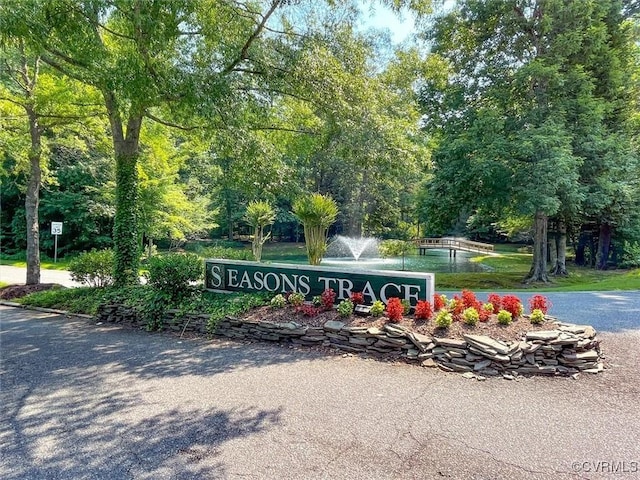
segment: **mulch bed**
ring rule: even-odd
[[[411,316],[403,317],[398,324],[418,333],[439,337],[463,339],[463,334],[482,335],[489,336],[497,340],[508,341],[520,340],[525,332],[554,329],[555,318],[548,316],[542,324],[532,324],[527,316],[523,316],[508,325],[500,325],[493,314],[487,322],[480,322],[475,326],[469,326],[461,321],[454,321],[448,329],[437,328],[433,320],[416,320]],[[328,320],[338,320],[350,326],[381,327],[390,320],[385,317],[364,317],[353,315],[348,318],[340,318],[335,311],[322,312],[316,316],[310,317],[295,311],[293,307],[275,308],[266,306],[253,309],[240,317],[242,320],[265,321],[280,323],[293,321],[299,324],[310,326],[323,326]]]
[[[33,285],[15,284],[9,285],[0,289],[0,299],[5,300],[11,300],[25,296],[32,293],[49,290],[55,288],[66,288],[61,285],[54,283],[42,283]]]

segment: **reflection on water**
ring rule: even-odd
[[[488,267],[469,260],[478,254],[458,251],[456,258],[449,258],[449,250],[429,250],[427,255],[406,255],[404,262],[404,271],[446,273],[487,272],[492,270]],[[380,258],[364,257],[357,261],[344,257],[328,257],[323,259],[321,265],[343,268],[350,268],[380,270],[402,270],[403,261],[401,257],[395,258]],[[280,263],[308,264],[307,256],[292,256],[276,260]]]

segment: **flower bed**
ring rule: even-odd
[[[447,371],[463,372],[481,379],[489,375],[539,374],[548,375],[570,375],[582,372],[597,373],[603,370],[600,344],[592,327],[562,323],[546,314],[550,304],[542,296],[533,297],[529,315],[524,315],[522,303],[514,296],[492,297],[494,304],[501,304],[497,314],[480,302],[469,291],[464,293],[449,300],[437,295],[434,307],[423,304],[416,309],[417,315],[410,316],[406,313],[397,318],[397,312],[392,313],[392,321],[387,317],[355,316],[350,314],[341,316],[321,298],[316,300],[316,304],[301,303],[297,296],[292,299],[293,304],[278,297],[273,306],[256,309],[241,318],[228,317],[217,325],[213,334],[233,339],[266,341],[318,347],[330,347],[341,351],[401,359],[424,366],[438,367]],[[167,330],[207,333],[208,315],[181,315],[179,311],[168,310],[161,325]],[[136,317],[135,311],[114,304],[101,307],[98,320],[141,326],[145,323]],[[434,320],[438,315],[451,317],[451,325],[446,328],[438,327]],[[499,314],[503,311],[510,313],[510,322],[498,323]],[[468,319],[475,316],[469,309],[477,312],[477,322]],[[541,316],[533,313],[537,310],[543,312]]]

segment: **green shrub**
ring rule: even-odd
[[[99,305],[104,302],[105,295],[108,291],[108,288],[80,287],[82,288],[56,288],[44,291],[33,293],[14,300],[18,303],[35,307],[48,308],[63,310],[73,313],[77,313],[93,315],[97,313]]]
[[[312,297],[312,302],[313,306],[317,307],[321,307],[323,305],[322,298],[320,295],[317,295]]]
[[[289,295],[288,300],[291,305],[296,306],[301,306],[304,302],[305,298],[303,294],[298,292],[294,292]]]
[[[373,303],[370,310],[371,315],[375,317],[379,317],[384,314],[385,307],[384,303],[379,300],[377,300],[373,302]]]
[[[354,310],[354,303],[349,300],[343,300],[343,301],[339,303],[337,307],[337,311],[340,317],[346,318],[350,316],[352,314]]]
[[[89,252],[84,252],[70,262],[69,267],[72,280],[91,287],[106,287],[112,285],[114,280],[113,274],[115,258],[113,250],[108,249],[99,251],[93,250]]]
[[[508,325],[512,323],[512,313],[508,311],[504,310],[500,310],[497,315],[497,319],[499,324],[504,325]]]
[[[545,318],[544,312],[540,309],[535,309],[531,312],[530,317],[530,322],[533,324],[540,324],[544,322]]]
[[[254,260],[254,257],[252,251],[244,248],[236,248],[221,246],[209,246],[199,250],[198,254],[204,258],[213,258],[237,260],[245,260],[249,261]]]
[[[440,310],[437,314],[435,320],[435,324],[440,328],[447,328],[451,325],[453,321],[453,317],[451,313],[446,310]]]
[[[287,302],[285,298],[282,294],[277,294],[271,299],[270,304],[273,308],[284,308]]]
[[[464,321],[467,325],[474,326],[478,323],[480,317],[479,313],[475,308],[471,307],[464,310],[462,316]]]
[[[169,295],[171,299],[176,299],[192,290],[192,283],[200,281],[204,276],[204,266],[202,261],[197,255],[191,254],[170,254],[168,255],[155,257],[151,258],[149,262],[148,281],[149,285]]]
[[[401,303],[403,310],[403,315],[408,315],[411,309],[411,305],[408,299],[403,299],[402,298]]]

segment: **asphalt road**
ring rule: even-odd
[[[515,381],[492,378],[482,382],[449,373],[403,364],[392,364],[356,357],[330,356],[275,346],[199,339],[181,340],[173,336],[92,324],[87,321],[0,306],[1,369],[0,478],[7,479],[367,479],[525,479],[636,478],[640,477],[640,330],[601,334],[608,368],[602,374],[565,378],[521,378]]]

